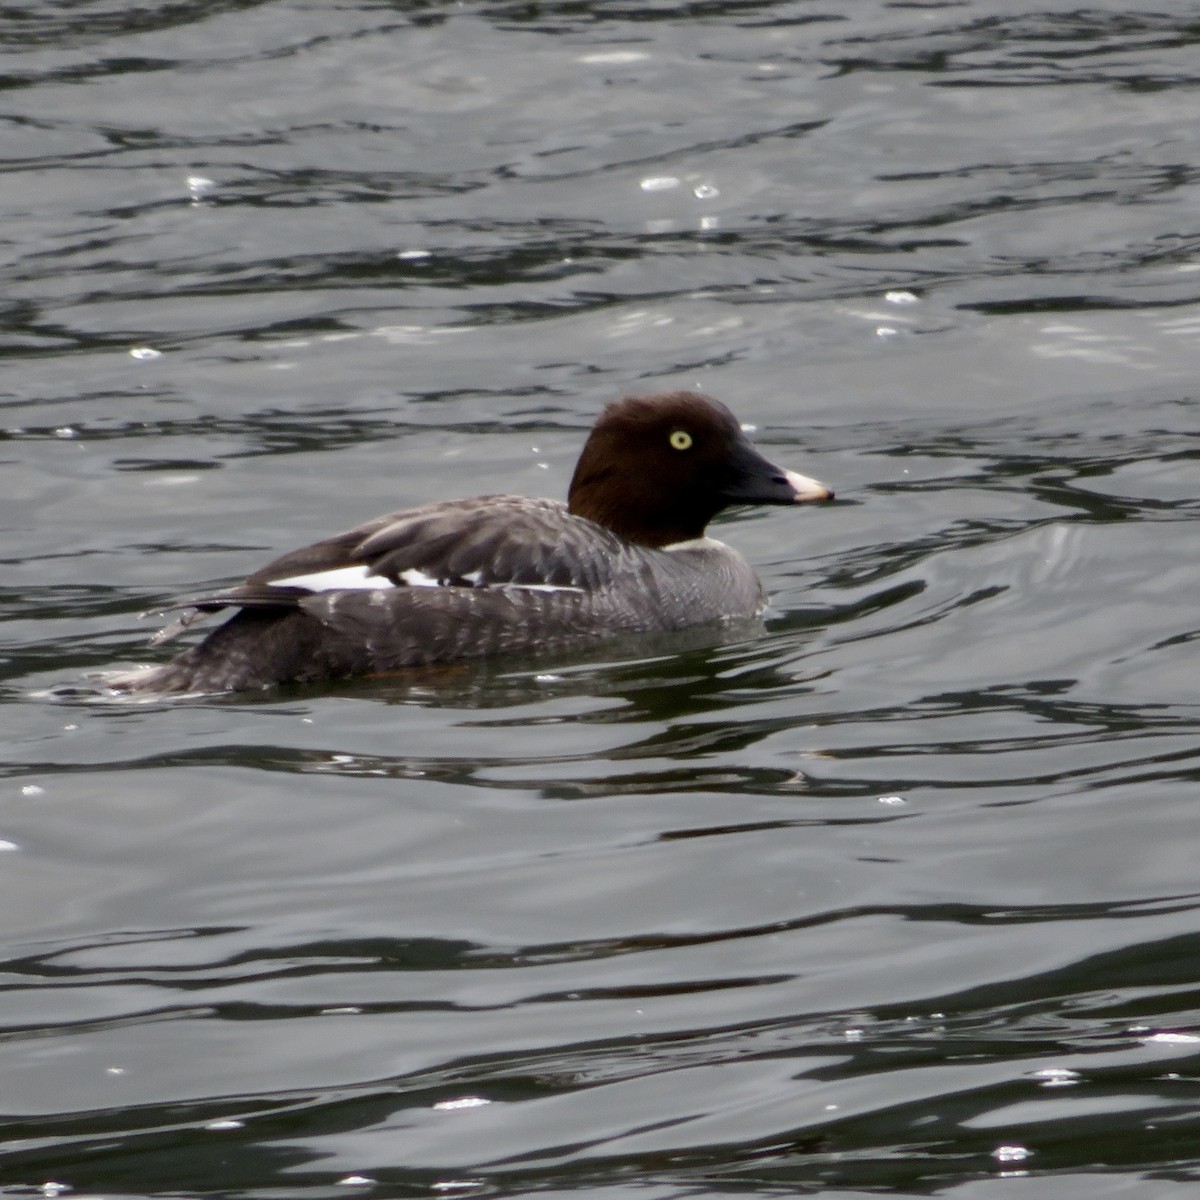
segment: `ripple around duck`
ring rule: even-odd
[[[1040,1171],[1112,1168],[1112,1150],[1098,1160],[1074,1149],[1097,1137],[1119,1135],[1120,1112],[1139,1111],[1148,1124],[1138,1139],[1122,1139],[1121,1167],[1147,1167],[1166,1155],[1188,1170],[1184,1142],[1194,1101],[1185,1078],[1196,1045],[1156,1033],[1161,1012],[1147,1013],[1139,978],[1127,984],[1098,961],[1083,961],[1070,971],[1038,975],[1005,994],[927,997],[923,1005],[872,1014],[841,1013],[730,1022],[581,1040],[573,1045],[480,1054],[463,1047],[442,1060],[391,1075],[346,1076],[337,1088],[298,1087],[199,1097],[139,1108],[116,1105],[70,1116],[16,1118],[12,1132],[19,1140],[49,1133],[60,1146],[70,1142],[80,1175],[96,1187],[136,1164],[140,1179],[178,1178],[180,1167],[155,1152],[165,1139],[187,1138],[191,1168],[200,1179],[232,1145],[252,1176],[288,1170],[275,1156],[294,1145],[298,1123],[326,1150],[322,1169],[309,1168],[301,1187],[328,1186],[352,1159],[398,1186],[445,1178],[465,1169],[487,1187],[523,1191],[574,1181],[601,1183],[631,1171],[644,1180],[721,1184],[769,1180],[794,1186],[868,1187],[899,1172],[912,1186],[930,1175],[961,1174],[963,1153],[985,1174],[998,1144],[1034,1146]],[[284,1023],[317,1021],[353,1070],[366,1051],[367,1033],[382,1020],[401,1029],[383,1010],[343,1005],[324,1016],[298,1011],[215,1010],[211,1015],[234,1030],[249,1020],[270,1072]],[[26,1143],[7,1158],[19,1173],[48,1169],[47,1151]],[[187,1044],[200,1032],[199,1009],[175,1014],[175,1039]],[[1183,983],[1194,938],[1169,947]],[[561,1141],[546,1146],[537,1133],[552,1108]],[[620,996],[558,997],[577,1006],[619,1003]],[[243,1123],[218,1137],[205,1132],[232,1118]],[[1098,972],[1107,978],[1103,992],[1093,989]],[[142,1032],[153,1044],[155,1024]]]

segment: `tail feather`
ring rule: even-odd
[[[362,648],[335,634],[301,609],[270,609],[241,609],[199,643],[166,664],[108,679],[106,685],[116,691],[131,694],[204,694],[255,689],[282,683],[337,678],[369,670]]]

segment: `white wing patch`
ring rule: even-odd
[[[313,592],[348,590],[371,590],[394,587],[393,583],[385,577],[372,574],[369,566],[363,564],[267,581],[269,586],[303,588]]]
[[[364,564],[269,580],[267,586],[303,588],[314,593],[350,590],[373,590],[391,589],[396,586],[389,578],[371,573],[369,565]],[[416,568],[409,568],[400,573],[400,579],[405,586],[419,588],[451,586],[445,582]],[[539,583],[514,583],[502,582],[491,586],[517,590],[545,592],[570,592],[581,593],[584,589],[579,587]],[[475,571],[463,576],[472,587],[479,587],[482,571]]]
[[[575,586],[534,583],[525,584],[519,583],[506,583],[495,585],[514,590],[534,591],[552,593],[564,592],[573,593],[582,593],[585,589]]]
[[[400,578],[405,585],[412,587],[435,587],[442,586],[442,581],[416,568],[410,568],[400,572]]]

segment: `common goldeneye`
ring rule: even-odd
[[[749,442],[731,411],[715,400],[688,391],[622,399],[605,408],[584,444],[565,503],[503,494],[447,501],[394,512],[276,559],[238,586],[193,598],[179,606],[194,610],[154,640],[166,640],[202,614],[235,607],[232,618],[170,662],[107,681],[116,691],[144,693],[212,693],[370,674],[476,657],[572,648],[620,634],[674,630],[761,613],[766,601],[759,579],[738,552],[704,534],[709,521],[727,505],[793,504],[833,498],[823,484],[769,463]]]

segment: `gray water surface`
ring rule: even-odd
[[[1014,1200],[1193,1197],[1200,1182],[1200,708],[1196,691],[1200,205],[1200,5],[947,3],[289,3],[109,6],[92,2],[9,6],[0,13],[0,478],[3,780],[0,784],[0,1193],[13,1195],[249,1197],[901,1195]],[[594,414],[617,394],[696,387],[729,402],[770,456],[837,488],[832,507],[733,513],[714,529],[755,563],[775,601],[763,629],[377,681],[169,704],[95,703],[87,673],[162,657],[140,612],[246,574],[275,554],[404,504],[494,490],[560,496]]]

